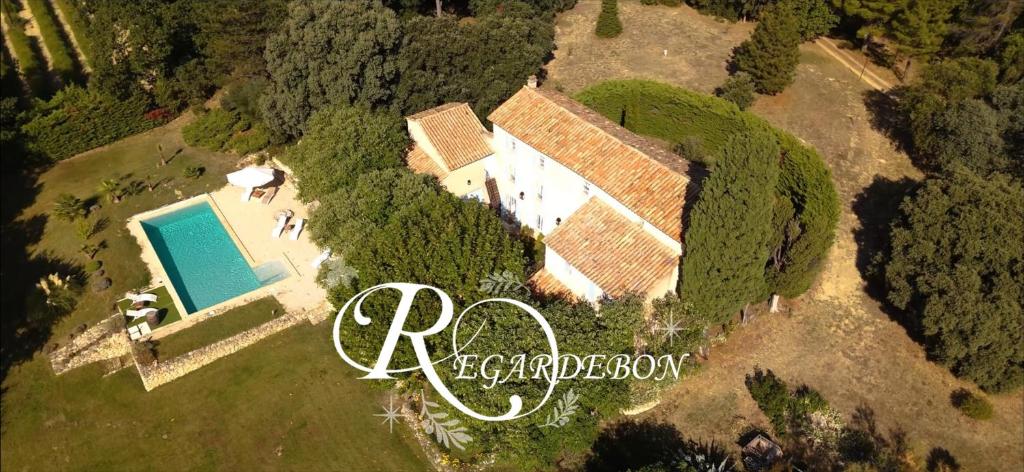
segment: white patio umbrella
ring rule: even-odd
[[[250,188],[262,186],[274,180],[275,176],[275,170],[270,168],[258,167],[249,167],[226,175],[228,182],[239,187]]]

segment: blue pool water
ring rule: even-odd
[[[278,261],[259,266],[260,276],[249,265],[207,202],[203,202],[143,221],[142,226],[188,313],[192,313],[225,301],[286,277],[288,271]]]

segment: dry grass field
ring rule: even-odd
[[[965,470],[1024,470],[1024,392],[990,397],[996,407],[996,418],[984,423],[964,418],[949,403],[952,390],[971,386],[954,378],[946,369],[927,360],[922,350],[867,292],[863,269],[879,234],[878,224],[899,201],[892,198],[905,183],[920,178],[920,174],[886,136],[874,128],[865,100],[872,92],[856,75],[814,44],[804,44],[795,83],[777,97],[759,97],[751,111],[817,148],[831,168],[843,208],[836,241],[819,284],[799,300],[788,302],[786,313],[766,316],[734,331],[726,343],[715,350],[702,372],[673,389],[660,406],[644,415],[673,423],[684,435],[733,444],[741,430],[750,425],[769,426],[746,390],[743,377],[756,365],[771,369],[792,385],[805,383],[821,392],[838,409],[849,417],[859,406],[873,409],[880,430],[904,429],[915,452],[924,459],[934,447],[947,449]],[[601,2],[585,0],[558,19],[556,59],[548,66],[548,84],[570,93],[607,79],[642,78],[657,80],[709,93],[727,77],[726,66],[732,48],[742,42],[752,29],[752,24],[728,24],[684,7],[643,6],[638,2],[619,2],[624,33],[615,39],[598,39],[592,32]],[[891,74],[873,69],[880,76],[891,81]]]

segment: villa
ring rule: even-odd
[[[537,88],[535,77],[527,85],[488,116],[494,131],[489,134],[466,103],[450,103],[406,117],[409,131],[415,143],[408,156],[408,166],[416,172],[434,174],[448,190],[462,197],[480,200],[545,239],[544,267],[530,279],[535,290],[551,293],[563,292],[591,302],[629,292],[640,292],[652,300],[675,288],[678,278],[678,262],[683,250],[683,220],[703,172],[701,168],[614,123],[558,92]]]

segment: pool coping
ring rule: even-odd
[[[270,295],[275,286],[287,278],[239,295],[214,305],[190,313],[185,309],[180,296],[173,284],[142,226],[143,221],[206,201],[252,270],[259,265],[248,249],[238,237],[230,223],[220,209],[212,194],[204,193],[199,195],[175,202],[155,209],[142,212],[128,217],[126,225],[129,231],[136,239],[142,250],[140,255],[143,262],[153,275],[149,289],[161,285],[166,286],[176,307],[182,316],[181,323],[175,323],[165,328],[171,328],[178,324],[177,329],[160,330],[159,336],[152,336],[153,339],[171,334],[229,309]],[[285,267],[289,272],[289,277],[300,277],[291,261],[286,261]]]

